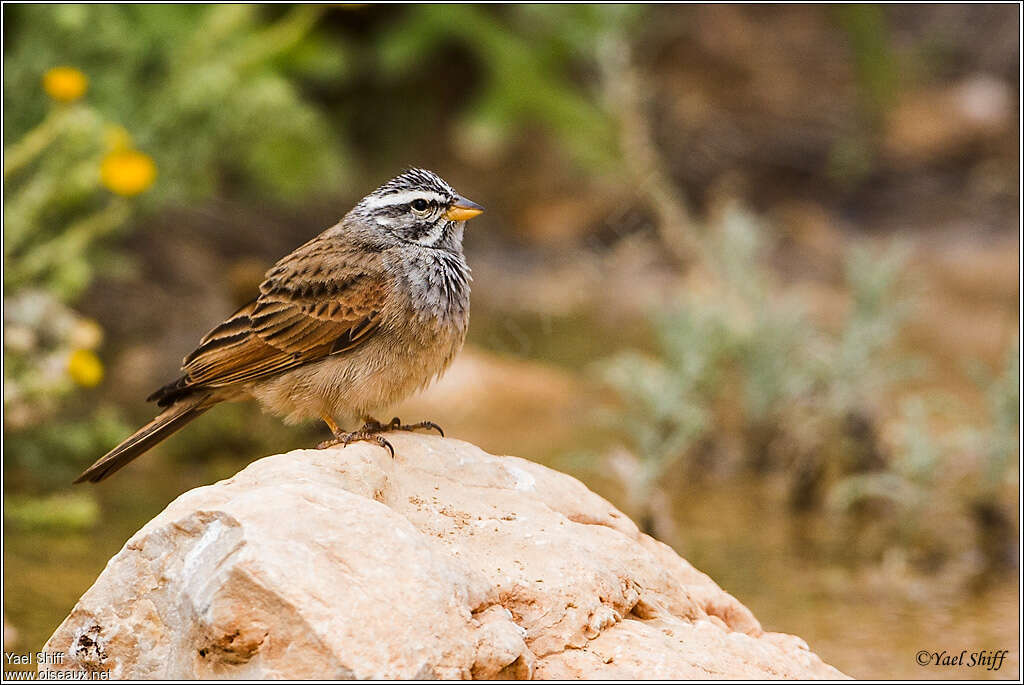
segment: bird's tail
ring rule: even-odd
[[[106,478],[178,430],[213,406],[219,401],[208,395],[193,395],[175,403],[99,459],[76,479],[73,483],[98,482]]]

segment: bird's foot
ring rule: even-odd
[[[390,442],[383,437],[381,433],[398,430],[409,431],[420,429],[431,429],[436,430],[444,437],[444,433],[439,425],[430,421],[425,421],[414,424],[402,424],[398,417],[394,417],[389,423],[383,424],[373,419],[368,419],[360,429],[350,432],[338,431],[334,433],[334,439],[320,443],[317,448],[322,449],[338,445],[346,446],[354,442],[365,441],[372,442],[383,448],[387,449],[393,459],[395,455],[394,449]]]
[[[354,442],[366,441],[374,443],[388,451],[393,459],[395,455],[394,449],[390,442],[379,434],[389,429],[378,422],[368,422],[358,430],[350,432],[339,432],[334,434],[334,439],[320,443],[316,448],[323,449],[338,445],[345,447]]]
[[[444,430],[437,424],[431,421],[424,421],[413,424],[402,424],[398,417],[394,417],[384,428],[384,430],[390,430],[413,431],[419,429],[427,429],[436,430],[444,438]]]

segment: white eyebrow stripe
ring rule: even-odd
[[[420,199],[442,203],[447,202],[447,198],[436,192],[423,190],[411,190],[396,192],[381,196],[370,196],[366,198],[363,204],[366,209],[373,209],[404,204]]]

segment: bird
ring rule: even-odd
[[[394,448],[381,434],[394,430],[443,429],[431,421],[403,425],[397,417],[383,424],[372,415],[426,386],[445,371],[464,344],[469,322],[471,273],[461,246],[467,221],[483,213],[483,207],[459,194],[436,173],[420,168],[409,168],[365,196],[337,223],[278,261],[267,271],[255,297],[206,334],[182,363],[182,375],[148,396],[163,411],[85,470],[74,482],[100,482],[219,403],[255,399],[263,410],[282,417],[287,424],[321,418],[334,436],[317,447],[371,440],[394,456]],[[362,420],[362,427],[350,432],[342,431],[339,422]]]

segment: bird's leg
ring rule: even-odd
[[[321,442],[317,445],[317,449],[324,449],[341,443],[345,434],[333,419],[332,417],[326,414],[321,414],[321,418],[326,424],[331,431],[333,439]]]
[[[444,438],[444,430],[437,424],[431,421],[424,421],[413,424],[402,424],[398,417],[394,417],[386,426],[386,430],[390,430],[413,431],[419,429],[431,429],[435,430]]]
[[[443,429],[435,423],[430,421],[425,421],[414,424],[402,424],[399,418],[395,416],[389,423],[384,424],[369,416],[363,416],[364,424],[359,430],[344,433],[330,417],[323,414],[322,418],[331,430],[335,439],[321,443],[318,448],[324,448],[340,444],[346,446],[352,442],[365,441],[373,442],[389,451],[394,458],[394,447],[380,434],[382,433],[396,430],[409,431],[420,429],[431,429],[436,430],[444,437]]]
[[[350,432],[343,432],[330,417],[323,415],[321,417],[332,431],[334,439],[318,444],[318,450],[340,444],[344,447],[354,442],[363,441],[373,442],[388,451],[393,459],[395,455],[394,449],[390,442],[379,434],[390,429],[375,419],[368,416],[364,417],[364,424],[360,429]]]

